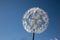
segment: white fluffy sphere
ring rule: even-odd
[[[33,7],[35,8],[32,8],[25,12],[24,17],[23,15],[23,20],[22,20],[24,28],[27,32],[31,32],[32,34],[32,32],[36,33],[40,33],[39,34],[45,31],[46,28],[47,30],[48,20],[48,16],[46,12],[42,9],[38,7]],[[32,30],[36,29],[35,30],[35,31]]]

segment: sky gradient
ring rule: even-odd
[[[25,12],[29,9],[34,7],[38,7],[41,8],[47,12],[49,18],[49,22],[48,27],[44,32],[40,34],[36,34],[35,36],[35,40],[48,40],[53,39],[54,40],[54,38],[58,38],[56,39],[60,40],[60,1],[58,0],[0,0],[0,40],[32,40],[32,33],[28,33],[28,32],[24,30],[22,23],[22,19]]]

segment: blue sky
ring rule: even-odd
[[[39,7],[45,10],[47,13],[49,17],[49,21],[48,28],[47,28],[45,32],[44,30],[44,32],[40,34],[36,34],[35,36],[35,40],[48,40],[56,38],[55,37],[59,39],[60,40],[60,1],[58,0],[0,0],[0,40],[21,40],[25,39],[26,40],[32,40],[32,33],[29,33],[24,30],[22,23],[22,19],[25,12],[29,9],[33,7]]]

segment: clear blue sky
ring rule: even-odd
[[[41,34],[36,34],[35,36],[35,40],[48,40],[56,38],[55,37],[59,39],[60,40],[60,1],[58,0],[0,0],[0,40],[24,40],[22,39],[28,40],[32,40],[32,34],[25,31],[22,24],[22,18],[24,14],[26,11],[27,10],[33,7],[39,7],[45,10],[47,13],[49,17],[49,22],[47,30],[45,31]]]

